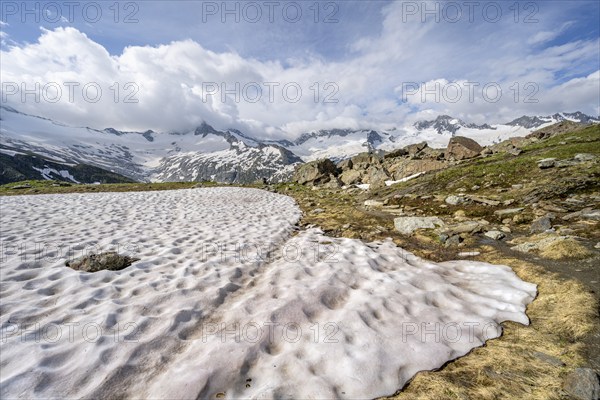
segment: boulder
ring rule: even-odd
[[[445,198],[445,203],[449,204],[450,205],[458,205],[466,202],[466,199],[463,197],[461,196],[451,195]]]
[[[476,157],[480,154],[483,149],[477,142],[469,138],[464,137],[460,136],[455,136],[450,139],[445,155],[447,159],[462,160]]]
[[[530,232],[533,233],[543,233],[552,228],[551,218],[548,216],[544,216],[533,221],[530,227]]]
[[[461,243],[462,243],[464,239],[459,235],[458,234],[454,234],[456,235],[449,236],[447,240],[444,241],[444,243],[446,247],[457,246]]]
[[[122,255],[115,252],[111,251],[97,254],[90,254],[71,261],[64,262],[66,266],[77,270],[88,272],[96,272],[102,270],[108,270],[115,271],[123,269],[140,259]]]
[[[511,216],[519,213],[523,211],[525,209],[523,208],[511,208],[509,209],[505,209],[494,211],[494,214],[501,218],[502,217]]]
[[[327,182],[322,185],[324,188],[333,189],[342,188],[343,184],[335,175],[331,174],[330,173],[328,182]]]
[[[399,217],[394,219],[394,225],[396,230],[401,233],[405,235],[411,235],[415,230],[420,229],[435,229],[436,226],[443,226],[444,224],[440,218],[436,217]]]
[[[421,159],[436,160],[444,160],[445,158],[445,149],[436,149],[428,147],[425,147],[418,155]]]
[[[483,225],[476,221],[468,220],[455,225],[449,226],[445,231],[448,235],[463,234],[471,234],[479,232],[483,229]]]
[[[350,185],[358,183],[361,181],[362,174],[359,171],[350,169],[343,172],[342,173],[339,178],[346,185]]]
[[[556,158],[547,158],[545,159],[539,160],[537,163],[539,168],[542,169],[546,169],[554,167],[556,164]]]
[[[548,354],[541,352],[537,351],[533,351],[532,355],[539,360],[551,365],[558,367],[562,367],[566,365],[563,361],[558,358]]]
[[[473,196],[468,196],[469,199],[475,202],[491,206],[496,206],[500,205],[500,201],[488,199],[480,196],[475,196],[471,195]]]
[[[494,240],[499,240],[503,239],[506,235],[503,232],[495,230],[491,230],[493,231],[489,231],[484,234],[485,236]]]
[[[578,162],[582,162],[593,161],[596,157],[595,155],[586,153],[579,153],[574,156],[574,160]]]
[[[480,155],[484,157],[489,156],[493,154],[493,150],[491,148],[487,147],[485,147],[480,153]]]
[[[600,398],[600,386],[597,374],[590,368],[578,368],[567,376],[564,382],[564,389],[572,398],[580,400],[595,400]]]
[[[413,158],[417,156],[423,150],[429,146],[426,142],[422,142],[418,143],[409,145],[404,148],[407,152],[408,156]]]
[[[381,165],[382,159],[376,155],[369,153],[361,153],[351,158],[351,162],[353,166],[352,168],[358,170],[363,170],[368,168],[374,165],[376,166]]]
[[[308,183],[317,184],[325,183],[329,181],[331,175],[337,175],[338,170],[335,164],[330,159],[322,159],[303,164],[298,167],[294,173],[292,180],[300,184],[304,184]]]
[[[406,159],[397,159],[395,160],[390,160],[386,165],[388,172],[393,176],[394,180],[399,180],[406,177],[414,175],[418,173],[424,173],[430,171],[439,170],[444,168],[449,164],[445,161],[429,159],[424,159],[420,160],[414,159],[410,160]]]
[[[372,167],[368,169],[365,177],[363,177],[363,182],[371,184],[370,189],[375,189],[385,187],[385,181],[389,179],[389,175],[385,169]]]
[[[392,151],[384,156],[384,159],[391,159],[408,155],[408,151],[404,148],[403,148]]]
[[[341,161],[337,164],[337,168],[340,170],[344,171],[352,169],[353,165],[352,160],[350,159],[346,159]]]
[[[376,200],[366,200],[363,204],[367,207],[372,207],[379,208],[384,206],[384,204],[382,201]]]
[[[598,220],[596,221],[600,220],[600,210],[596,210],[592,209],[593,210],[582,210],[580,217],[583,219]]]

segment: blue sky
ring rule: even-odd
[[[188,128],[200,120],[274,135],[296,135],[301,131],[342,124],[348,127],[400,123],[406,119],[448,113],[467,120],[501,122],[514,116],[579,110],[594,114],[600,113],[598,98],[600,1],[482,1],[470,11],[468,2],[404,1],[343,1],[253,2],[147,1],[115,2],[78,3],[71,16],[66,2],[29,2],[26,7],[33,12],[26,14],[21,2],[2,2],[2,82],[47,82],[66,77],[82,81],[119,82],[132,79],[140,87],[138,108],[124,112],[115,108],[112,125],[133,128]],[[201,101],[204,82],[234,83],[257,82],[296,82],[304,88],[301,101],[293,104],[277,99],[272,103],[262,98],[256,103],[241,101]],[[116,104],[34,103],[22,101],[14,106],[76,123],[93,122],[99,107],[120,107]],[[408,95],[402,90],[407,82],[417,83],[422,88],[439,83],[443,89],[456,84],[464,88],[459,102],[427,98],[421,91]],[[464,82],[476,82],[480,87],[493,82],[503,91],[499,102],[489,102],[478,88],[472,101],[465,101]],[[320,82],[319,101],[324,94],[322,84],[336,83],[335,104],[307,100],[313,83]],[[162,99],[169,99],[184,115],[160,122],[153,116]],[[524,102],[530,82],[536,84],[534,103]],[[102,18],[96,18],[96,4],[101,5]],[[233,12],[223,14],[223,5]]]
[[[26,10],[39,10],[39,15],[27,14],[25,9],[19,5],[15,13],[10,7],[3,10],[2,20],[10,25],[4,28],[15,42],[36,42],[40,33],[40,27],[51,29],[61,26],[72,26],[85,33],[95,41],[101,44],[113,55],[120,54],[126,46],[154,46],[180,40],[192,39],[208,49],[219,52],[233,50],[244,56],[266,60],[275,58],[282,60],[316,54],[329,58],[339,58],[345,55],[348,44],[362,37],[379,33],[382,19],[381,9],[390,1],[364,1],[323,2],[312,1],[283,2],[253,2],[259,5],[260,19],[256,13],[257,8],[246,4],[251,1],[135,1],[121,1],[117,15],[113,1],[95,2],[101,6],[102,16],[96,23],[96,6],[89,6],[84,10],[83,5],[71,8],[60,2],[32,2]],[[66,20],[56,17],[54,4],[60,4],[60,13]],[[301,17],[295,22],[295,9],[301,10]],[[51,12],[46,17],[44,11]],[[73,10],[72,18],[69,10]]]

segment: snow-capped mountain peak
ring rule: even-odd
[[[505,125],[514,126],[519,126],[528,129],[538,128],[566,120],[579,123],[586,124],[600,123],[600,117],[593,117],[585,114],[579,111],[571,113],[558,113],[548,116],[525,116],[525,115],[507,123]]]
[[[439,115],[436,119],[416,122],[413,126],[419,131],[423,131],[431,128],[440,134],[449,133],[454,136],[461,128],[466,127],[466,128],[483,130],[484,129],[493,130],[496,129],[487,124],[479,125],[472,123],[467,123],[459,119],[446,115]]]
[[[426,141],[431,147],[445,147],[452,136],[458,135],[472,138],[482,145],[488,145],[513,137],[527,135],[533,130],[566,120],[587,124],[600,123],[600,119],[579,112],[554,114],[549,116],[523,116],[505,124],[473,124],[448,115],[441,115],[434,119],[386,130],[356,129],[331,129],[306,132],[294,140],[260,140],[235,129],[219,130],[205,122],[194,129],[184,132],[170,132],[162,133],[150,130],[143,132],[122,131],[114,128],[96,129],[88,127],[74,127],[49,119],[23,113],[3,105],[0,110],[1,127],[0,152],[9,156],[22,151],[35,154],[45,159],[61,163],[90,165],[137,180],[175,181],[206,180],[234,183],[248,183],[262,178],[281,181],[290,177],[296,164],[322,158],[329,158],[336,161],[367,151],[392,151],[410,144]]]

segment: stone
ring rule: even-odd
[[[88,272],[96,272],[102,270],[109,270],[114,271],[121,270],[129,266],[134,262],[140,260],[137,258],[121,255],[115,252],[111,251],[97,254],[90,254],[71,261],[66,261],[65,265],[73,269]]]
[[[596,220],[600,220],[600,210],[593,210],[589,211],[585,210],[587,211],[583,211],[580,215],[581,218],[586,219]]]
[[[342,187],[342,183],[337,177],[332,174],[330,174],[329,177],[329,181],[323,184],[323,187],[329,189],[337,189]]]
[[[409,156],[410,157],[415,157],[418,153],[422,151],[429,146],[428,145],[425,141],[422,142],[418,143],[409,145],[404,148]]]
[[[24,184],[22,185],[17,185],[10,188],[14,190],[28,189],[32,187],[32,186],[28,184]]]
[[[353,164],[351,159],[346,159],[341,161],[337,164],[337,168],[343,171],[349,170],[353,168]]]
[[[484,204],[492,206],[496,206],[500,205],[500,201],[493,200],[478,196],[469,196],[468,198],[473,201],[475,202]]]
[[[559,234],[562,236],[571,236],[576,234],[576,232],[574,229],[566,228],[560,228],[559,230]]]
[[[495,230],[491,230],[493,231],[489,231],[484,234],[485,236],[494,240],[500,240],[504,238],[505,238],[505,234],[503,232]]]
[[[481,156],[488,156],[493,154],[493,150],[491,148],[487,147],[485,147],[480,153]]]
[[[565,378],[563,387],[566,393],[570,395],[572,398],[580,400],[596,400],[600,398],[600,385],[598,376],[591,368],[577,368]]]
[[[556,158],[547,158],[545,159],[539,160],[537,163],[539,168],[542,169],[546,169],[554,167],[556,163]]]
[[[446,150],[445,155],[447,159],[462,160],[476,157],[480,154],[483,149],[477,142],[469,138],[464,137],[460,136],[456,136],[451,138],[449,142]]]
[[[347,170],[343,172],[342,173],[339,178],[346,185],[350,185],[355,184],[360,182],[361,180],[362,175],[360,171],[354,170]]]
[[[576,161],[564,160],[558,160],[560,161],[556,161],[554,166],[558,168],[564,168],[577,165],[578,164]]]
[[[408,151],[405,149],[403,148],[392,151],[384,156],[385,159],[391,159],[408,155]]]
[[[411,235],[415,230],[420,229],[435,229],[436,226],[443,226],[444,224],[440,218],[436,217],[399,217],[394,219],[394,226],[397,231],[403,234],[407,235]]]
[[[531,215],[527,214],[519,214],[521,213],[514,215],[512,218],[512,222],[516,224],[526,224],[532,222],[533,218]]]
[[[508,208],[510,209],[505,209],[493,211],[495,212],[493,213],[499,217],[511,216],[512,215],[517,214],[523,211],[525,209],[523,208]]]
[[[303,164],[298,167],[294,173],[292,180],[300,184],[312,183],[314,185],[328,182],[330,175],[336,175],[338,171],[336,166],[330,159],[322,159]]]
[[[457,210],[453,215],[455,219],[461,219],[466,218],[466,214],[464,210]]]
[[[551,218],[548,216],[544,216],[533,221],[533,222],[530,227],[530,233],[542,233],[552,228]]]
[[[447,197],[444,199],[445,203],[452,205],[458,205],[463,203],[467,200],[464,197],[460,196],[451,195]]]
[[[508,154],[515,156],[522,154],[523,150],[519,148],[515,147],[508,149]]]
[[[319,214],[325,212],[325,210],[321,208],[317,208],[313,210],[310,212],[313,214]]]
[[[547,354],[542,352],[536,351],[534,351],[533,354],[534,357],[546,363],[554,366],[559,367],[566,366],[564,365],[566,364],[556,357]]]
[[[453,246],[457,246],[461,243],[463,242],[463,238],[459,235],[451,235],[453,236],[449,236],[447,240],[445,241],[445,245],[446,247]]]
[[[564,208],[551,203],[541,202],[540,205],[540,207],[544,210],[552,212],[562,213],[566,213],[568,210]]]
[[[383,202],[378,200],[367,200],[363,203],[367,207],[374,207],[379,208],[384,206]]]
[[[582,210],[570,213],[567,214],[562,217],[562,220],[567,221],[574,219],[579,218],[584,211],[585,213],[585,209],[583,210]],[[592,209],[588,209],[588,211],[590,210]]]
[[[517,190],[519,190],[523,188],[523,184],[514,184],[510,186],[512,187],[510,188]]]
[[[371,167],[367,172],[367,176],[363,178],[363,181],[370,184],[370,189],[377,189],[381,188],[386,187],[385,181],[390,178],[388,173],[384,169]]]
[[[578,162],[582,162],[593,161],[596,157],[595,155],[586,153],[579,153],[574,156],[574,160]]]
[[[469,234],[478,232],[482,230],[482,226],[479,222],[475,221],[466,221],[455,225],[449,226],[445,233],[452,234],[460,234],[465,233]]]
[[[358,170],[364,170],[372,166],[380,166],[382,162],[381,158],[373,154],[369,153],[361,153],[351,158],[351,160],[353,167],[351,168]]]

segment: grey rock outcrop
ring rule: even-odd
[[[323,159],[310,162],[299,166],[295,171],[292,180],[300,184],[312,183],[313,185],[326,183],[330,181],[330,175],[337,176],[338,170],[335,164],[330,159]]]
[[[459,160],[467,159],[476,157],[480,154],[483,149],[477,142],[469,138],[460,136],[456,136],[451,138],[447,147],[446,154],[446,158],[450,159]]]

